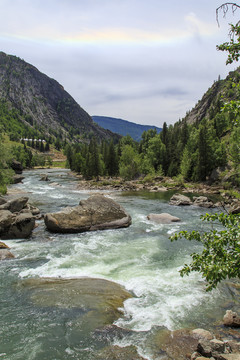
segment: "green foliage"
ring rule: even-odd
[[[226,63],[226,64],[230,64],[234,62],[239,60],[240,52],[240,26],[238,22],[236,25],[230,24],[230,41],[217,46],[217,50],[224,51],[228,52],[228,57]]]
[[[240,277],[240,215],[231,215],[220,213],[222,214],[207,214],[201,217],[203,221],[211,222],[212,226],[212,230],[202,233],[195,231],[190,232],[182,231],[174,235],[170,239],[172,241],[184,238],[191,241],[194,240],[203,243],[203,250],[201,254],[195,253],[191,254],[192,260],[190,265],[185,264],[183,268],[180,271],[181,276],[188,275],[193,271],[197,271],[201,273],[203,277],[207,282],[207,291],[211,290],[217,286],[222,280],[231,278]]]
[[[139,175],[140,169],[140,161],[141,163],[140,157],[136,150],[130,145],[125,145],[122,150],[122,153],[120,159],[119,172],[121,177],[126,180],[130,180],[135,178]]]

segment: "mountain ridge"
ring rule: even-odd
[[[93,115],[92,118],[94,122],[95,122],[102,127],[111,131],[113,131],[123,136],[130,135],[134,140],[139,141],[141,140],[141,136],[143,132],[143,131],[147,131],[151,129],[156,129],[158,134],[161,130],[163,129],[153,125],[145,125],[139,124],[118,118],[111,117],[105,116],[101,116]]]
[[[0,52],[0,100],[4,100],[13,108],[17,109],[23,116],[23,123],[31,127],[38,127],[41,131],[52,134],[56,137],[61,133],[63,137],[67,138],[72,137],[72,138],[87,139],[94,135],[101,139],[109,139],[115,135],[110,132],[95,125],[91,117],[73,98],[70,94],[65,91],[63,86],[56,81],[40,71],[34,66],[26,62],[18,57]]]

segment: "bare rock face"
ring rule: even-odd
[[[131,218],[120,205],[111,199],[107,198],[102,195],[94,195],[86,200],[80,201],[79,205],[75,207],[69,207],[57,213],[49,213],[44,216],[45,225],[51,232],[69,233],[73,233],[89,231],[127,227],[131,225]]]
[[[155,214],[150,213],[147,217],[148,220],[153,221],[159,224],[168,224],[173,222],[177,222],[181,221],[180,218],[173,216],[167,213]]]
[[[172,205],[180,206],[185,205],[185,206],[187,205],[191,205],[192,203],[191,199],[187,196],[180,194],[174,194],[171,198],[169,204]]]

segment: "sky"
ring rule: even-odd
[[[228,73],[236,68],[238,64],[226,65],[227,54],[216,50],[216,45],[228,41],[229,22],[237,22],[240,16],[240,8],[233,16],[230,9],[225,19],[219,12],[219,27],[216,20],[216,9],[222,4],[222,0],[173,0],[169,1],[153,0],[0,0],[0,51],[17,56],[36,67],[42,72],[58,81],[73,98],[91,115],[115,117],[141,124],[153,125],[161,127],[163,123],[172,124],[184,117],[187,111],[191,110],[198,101],[218,77],[225,78]]]

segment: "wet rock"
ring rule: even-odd
[[[224,314],[223,322],[225,326],[236,327],[240,327],[240,317],[237,313],[230,310],[227,310],[225,316]]]
[[[199,329],[196,329],[192,330],[192,333],[195,338],[199,339],[203,339],[212,340],[213,338],[213,336],[211,332],[203,329],[197,328]]]
[[[18,212],[20,212],[26,205],[28,201],[28,197],[22,197],[14,199],[8,201],[4,204],[0,205],[0,211],[3,210],[8,210],[13,213]]]
[[[139,355],[135,346],[132,346],[120,347],[116,345],[115,346],[113,345],[114,346],[109,346],[99,351],[95,358],[98,360],[147,360]]]
[[[45,225],[50,231],[64,233],[72,233],[97,230],[112,229],[126,227],[130,226],[131,222],[131,218],[119,204],[112,200],[101,195],[94,195],[86,200],[80,201],[79,205],[75,207],[69,207],[57,213],[49,213],[44,216]]]
[[[193,335],[190,330],[181,329],[183,330],[170,331],[166,329],[160,329],[151,339],[150,347],[153,351],[154,355],[158,358],[159,354],[165,354],[166,359],[170,359],[183,360],[190,359],[192,354],[196,351],[198,340]]]
[[[209,208],[215,207],[212,201],[210,200],[205,196],[200,196],[198,197],[193,197],[194,203],[193,201],[193,205],[202,207]]]
[[[181,205],[185,206],[193,204],[192,203],[191,199],[187,196],[180,194],[174,194],[171,198],[169,203],[170,205],[183,206]]]
[[[92,331],[96,329],[112,323],[120,317],[122,313],[119,309],[123,307],[123,302],[132,296],[129,292],[124,289],[121,285],[104,279],[87,278],[71,279],[47,278],[37,278],[33,279],[22,280],[19,284],[19,287],[29,291],[31,299],[37,306],[44,307],[56,307],[64,309],[82,309],[85,313],[83,321],[85,322],[85,327],[87,326]]]
[[[15,184],[23,182],[21,181],[26,177],[19,175],[17,175],[17,174],[13,176],[13,183]]]
[[[182,221],[177,217],[173,216],[167,213],[162,213],[160,214],[149,214],[147,217],[148,220],[153,221],[159,224],[168,224],[173,222],[177,222]]]
[[[16,215],[12,214],[12,216],[10,226],[7,226],[3,228],[0,234],[0,238],[3,239],[21,239],[26,238],[30,236],[35,226],[35,220],[32,214],[28,213],[24,214],[20,214],[16,216]]]
[[[0,249],[9,249],[9,248],[5,243],[0,241]]]
[[[38,181],[50,181],[48,175],[46,174],[42,175],[41,174],[41,179]]]
[[[0,260],[4,260],[13,259],[14,257],[14,256],[8,249],[4,249],[0,248]]]

